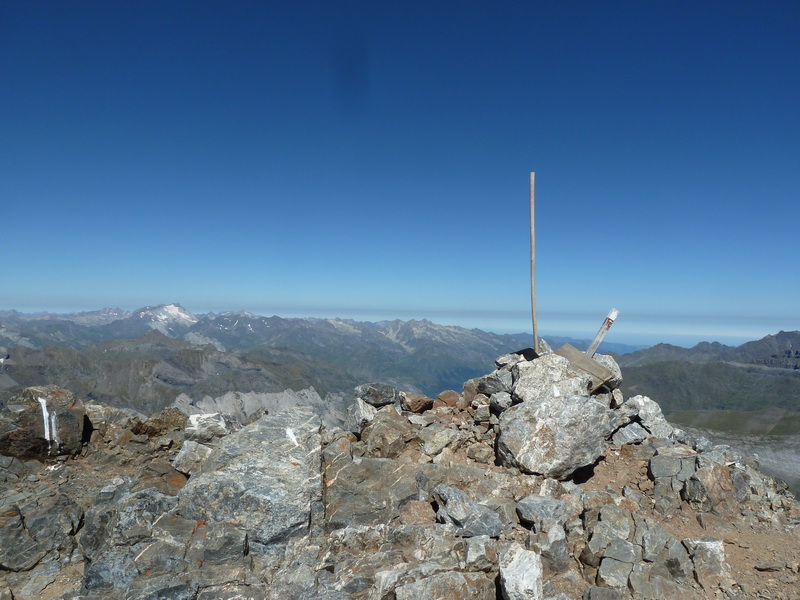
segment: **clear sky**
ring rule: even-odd
[[[179,302],[193,312],[245,310],[265,315],[347,317],[367,320],[418,318],[503,332],[530,330],[528,173],[536,171],[537,299],[540,331],[591,338],[612,305],[622,311],[608,341],[694,343],[700,340],[738,342],[800,327],[800,2],[793,1],[543,2],[384,1],[347,2],[63,1],[1,0],[0,16],[0,308],[70,311]]]

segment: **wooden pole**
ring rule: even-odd
[[[534,207],[535,195],[535,172],[530,172],[530,242],[531,246],[530,253],[531,275],[531,300],[532,324],[534,343],[534,350],[537,355],[539,354],[539,341],[537,328],[536,313],[535,276],[535,211]]]

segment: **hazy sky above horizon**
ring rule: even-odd
[[[739,342],[800,327],[798,166],[800,162],[800,3],[795,1],[545,2],[138,2],[6,0],[0,3],[0,212],[2,231],[0,309],[72,311],[178,302],[193,312],[243,310],[266,315],[343,317],[367,320],[417,318],[502,332],[530,330],[528,173],[536,170],[537,286],[538,321],[541,332],[591,338],[612,305],[622,312],[607,340],[637,343]]]

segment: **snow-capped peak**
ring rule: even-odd
[[[166,334],[169,327],[174,326],[190,326],[198,322],[199,318],[195,315],[178,304],[174,304],[160,305],[153,307],[148,306],[138,310],[134,314],[141,319],[149,321],[149,327],[159,330]]]
[[[184,322],[191,324],[197,323],[198,319],[195,315],[177,304],[162,305],[159,312],[153,314],[160,320]]]

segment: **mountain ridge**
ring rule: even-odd
[[[201,349],[194,353],[209,362],[216,353],[229,353],[241,360],[253,362],[286,387],[295,390],[313,387],[322,394],[348,391],[363,382],[382,382],[407,391],[434,396],[484,372],[496,356],[531,346],[530,334],[499,334],[455,326],[438,325],[426,319],[387,320],[376,323],[337,318],[291,318],[256,315],[245,311],[196,314],[175,302],[127,311],[108,309],[61,315],[46,312],[28,316],[15,310],[0,312],[0,352],[15,354],[14,347],[40,351],[39,375],[57,376],[64,386],[77,378],[68,374],[89,358],[79,359],[58,350],[44,352],[49,347],[68,349],[107,365],[106,357],[97,358],[101,344],[118,339],[121,346],[144,348],[138,339],[156,330],[168,339],[181,341],[187,347],[178,351],[188,355],[190,347]],[[707,341],[688,349],[663,343],[646,349],[604,342],[599,351],[613,354],[626,372],[623,390],[659,398],[667,413],[689,410],[755,410],[771,406],[800,411],[800,378],[794,377],[800,341],[800,332],[781,332],[734,347]],[[53,382],[35,380],[36,369],[15,375],[13,361],[0,367],[0,392],[21,384],[33,385]],[[567,342],[583,350],[590,341],[546,335],[553,349]],[[151,347],[154,354],[146,359],[159,362],[164,358]],[[141,377],[154,375],[149,362]],[[94,374],[96,382],[107,376]]]
[[[800,369],[800,331],[781,331],[776,334],[770,334],[758,340],[749,341],[737,346],[729,346],[716,342],[701,342],[690,348],[685,348],[663,343],[618,357],[620,367],[643,366],[649,364],[674,360],[680,360],[690,362],[739,362],[770,365],[786,368]]]
[[[108,340],[135,340],[155,330],[172,339],[181,340],[198,347],[210,345],[217,351],[251,356],[256,361],[267,360],[268,368],[294,390],[299,386],[312,386],[321,391],[344,391],[341,386],[373,381],[385,383],[410,391],[435,395],[485,371],[496,356],[530,346],[530,334],[500,334],[455,326],[439,325],[426,319],[403,321],[398,319],[376,323],[337,318],[288,318],[241,312],[195,314],[176,303],[145,307],[129,312],[111,309],[71,315],[44,314],[29,317],[16,311],[0,319],[0,345],[40,350],[52,346],[85,352]],[[622,351],[634,348],[621,345],[609,345]]]
[[[308,323],[318,324],[326,322],[332,325],[349,326],[359,329],[367,328],[382,331],[392,327],[411,327],[468,332],[478,332],[501,337],[511,336],[524,345],[531,345],[530,333],[500,334],[476,328],[466,328],[454,325],[439,325],[427,319],[413,319],[406,321],[398,319],[375,322],[336,318],[262,316],[245,311],[232,311],[200,313],[193,313],[177,303],[141,307],[133,311],[111,308],[73,313],[56,313],[52,312],[24,313],[13,309],[0,311],[0,344],[11,345],[16,341],[8,335],[15,332],[14,327],[25,330],[33,336],[27,341],[35,347],[42,347],[50,343],[54,345],[68,345],[78,348],[93,344],[101,339],[130,338],[138,337],[150,329],[158,329],[174,338],[187,334],[186,329],[198,333],[202,330],[215,330],[211,323],[218,323],[215,333],[223,335],[220,330],[226,320],[236,322],[243,320],[251,324]],[[603,349],[623,354],[645,347],[604,341]],[[588,346],[590,341],[561,336],[543,336],[557,344],[569,343]],[[66,322],[74,324],[71,337],[54,335],[54,331],[67,327]]]
[[[706,427],[734,433],[754,417],[754,410],[779,409],[787,415],[783,429],[787,434],[800,433],[800,428],[794,416],[800,414],[800,331],[781,331],[735,347],[714,343],[702,343],[688,349],[662,344],[647,349],[616,357],[626,376],[621,387],[625,393],[638,393],[658,398],[666,415],[680,424],[689,426],[699,423]]]

